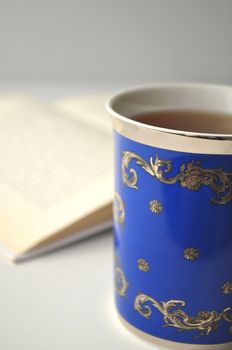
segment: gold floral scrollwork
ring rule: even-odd
[[[117,257],[115,259],[115,290],[117,294],[123,297],[127,296],[126,295],[126,292],[129,286],[129,284],[126,279],[125,275],[120,265],[119,266],[119,261]]]
[[[119,193],[115,192],[115,196],[113,208],[114,208],[114,217],[115,221],[121,224],[123,224],[125,221],[125,206],[123,201]]]
[[[198,190],[202,185],[209,186],[216,196],[210,199],[212,204],[224,204],[232,200],[232,173],[225,172],[223,168],[213,169],[205,169],[200,166],[201,162],[199,161],[196,162],[192,161],[188,163],[183,163],[180,168],[179,173],[171,177],[165,176],[172,171],[172,162],[168,160],[160,160],[156,154],[156,158],[151,157],[149,163],[134,152],[124,151],[122,156],[121,171],[124,184],[131,188],[138,189],[137,182],[138,178],[136,170],[130,167],[131,160],[135,160],[136,164],[140,166],[155,179],[165,184],[174,184],[178,183],[183,187],[193,191]]]
[[[151,316],[152,312],[151,305],[155,308],[163,315],[164,327],[174,327],[181,331],[192,330],[196,330],[200,332],[200,335],[209,335],[217,330],[220,321],[223,320],[232,324],[232,308],[228,307],[224,309],[220,314],[215,311],[201,311],[195,316],[189,316],[182,308],[186,306],[186,302],[178,300],[170,300],[166,302],[159,302],[153,298],[145,294],[140,293],[136,296],[135,300],[134,305],[135,310],[139,312],[143,317],[148,318]],[[228,331],[231,332],[232,326],[231,324]],[[151,306],[146,304],[150,302]]]

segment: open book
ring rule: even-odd
[[[39,102],[28,97],[0,97],[0,255],[12,261],[19,261],[73,242],[89,235],[97,233],[110,227],[112,219],[111,210],[113,186],[112,143],[110,118],[104,108],[104,103],[108,96],[76,97],[48,104]]]

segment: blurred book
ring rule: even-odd
[[[110,228],[112,223],[112,193],[113,189],[112,140],[110,119],[104,108],[104,104],[107,96],[86,96],[74,98],[69,98],[49,104],[38,102],[28,97],[0,97],[0,255],[14,262],[26,259],[60,247]]]

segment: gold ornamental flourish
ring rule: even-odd
[[[115,269],[115,289],[117,293],[121,296],[126,296],[126,292],[128,288],[129,285],[126,279],[125,275],[123,271],[120,267],[117,266]]]
[[[209,186],[216,196],[210,199],[212,204],[225,204],[232,200],[232,173],[225,172],[223,168],[213,169],[205,169],[200,166],[201,162],[199,161],[196,162],[192,161],[188,163],[183,163],[180,168],[179,173],[171,177],[165,176],[172,172],[172,161],[168,160],[160,160],[156,154],[156,158],[151,157],[149,163],[134,152],[124,151],[122,155],[121,171],[124,184],[131,188],[138,189],[137,182],[138,178],[136,170],[130,167],[131,160],[135,160],[136,164],[140,166],[155,179],[165,184],[174,184],[179,183],[184,188],[194,191],[198,190],[202,186]]]
[[[115,192],[114,207],[114,215],[115,221],[121,224],[124,224],[125,220],[125,206],[123,201],[121,197],[118,192]]]
[[[114,277],[115,279],[115,290],[119,296],[125,297],[126,296],[126,292],[129,286],[129,283],[128,283],[124,272],[123,271],[122,266],[121,268],[118,256],[115,256],[115,269],[114,267],[115,273]]]
[[[164,323],[164,327],[174,327],[181,331],[192,330],[196,330],[200,332],[200,335],[209,335],[217,330],[220,321],[223,320],[232,324],[232,308],[230,307],[225,308],[220,314],[215,311],[201,311],[195,316],[189,316],[182,308],[186,306],[186,302],[178,300],[170,300],[166,302],[159,302],[153,298],[143,293],[139,293],[135,299],[134,306],[135,310],[139,312],[143,317],[148,318],[151,316],[152,312],[151,306],[146,304],[149,303],[160,312],[163,316]],[[230,333],[232,329],[232,325],[230,325],[228,332]]]

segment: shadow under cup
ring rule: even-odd
[[[163,110],[175,110],[202,111],[202,123],[205,114],[216,113],[227,117],[228,126],[232,124],[232,87],[195,84],[164,84],[155,86],[128,90],[113,96],[107,104],[107,108],[113,120],[115,143],[115,189],[114,212],[115,272],[115,290],[117,310],[124,324],[132,331],[160,346],[173,349],[204,349],[211,350],[232,349],[232,135],[226,132],[218,133],[199,132],[149,125],[133,120],[136,115]]]

